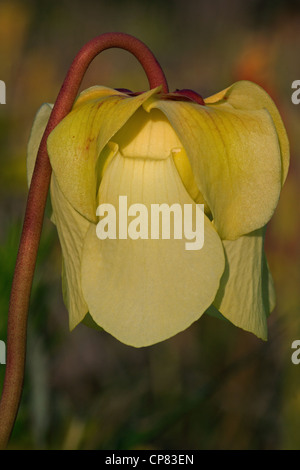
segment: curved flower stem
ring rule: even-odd
[[[86,44],[79,52],[72,63],[62,86],[54,106],[40,145],[29,191],[23,227],[15,269],[11,292],[8,320],[7,337],[7,359],[5,377],[0,406],[0,449],[6,448],[17,414],[23,386],[26,347],[27,321],[29,302],[39,243],[43,223],[44,213],[51,176],[51,167],[47,151],[47,139],[49,134],[64,117],[70,112],[77,94],[84,75],[91,61],[102,51],[109,48],[121,48],[130,52],[139,60],[147,75],[151,89],[161,85],[164,92],[168,94],[168,86],[163,71],[150,50],[140,41],[134,37],[123,33],[106,33],[95,38]]]

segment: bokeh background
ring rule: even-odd
[[[135,349],[122,344],[104,332],[96,332],[82,325],[69,333],[67,312],[63,304],[61,290],[61,253],[55,228],[46,217],[30,305],[25,385],[19,413],[10,443],[12,449],[300,449],[300,366],[292,363],[292,342],[300,338],[300,219],[299,215],[300,107],[291,102],[292,82],[300,78],[299,56],[300,44],[300,9],[298,1],[285,0],[209,1],[185,0],[97,0],[44,0],[18,1],[0,1],[0,79],[6,81],[6,104],[0,107],[0,339],[6,340],[7,311],[12,277],[26,202],[26,147],[34,115],[42,102],[54,102],[70,63],[81,46],[93,37],[108,31],[120,31],[135,35],[151,48],[164,69],[170,88],[192,88],[207,97],[240,79],[249,79],[263,86],[277,103],[287,127],[291,146],[291,167],[276,213],[268,227],[266,249],[277,292],[277,306],[269,320],[269,340],[265,342],[220,320],[204,316],[186,331],[167,341],[149,348]],[[103,53],[93,61],[81,88],[97,84],[140,90],[148,89],[148,85],[142,69],[131,55],[124,51],[112,50]],[[0,388],[3,383],[5,366],[0,364]]]

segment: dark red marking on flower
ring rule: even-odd
[[[88,137],[86,142],[86,146],[85,149],[88,150],[90,146],[90,145],[95,139],[95,137]]]
[[[122,88],[116,88],[115,90],[122,93],[126,94],[130,97],[134,97],[142,94],[146,91],[137,92],[134,92],[130,90]]]
[[[205,103],[201,95],[194,91],[189,89],[184,89],[180,90],[176,89],[175,92],[172,93],[178,96],[188,98],[188,99],[201,105],[205,105]]]
[[[115,90],[119,92],[129,94],[129,95],[133,93],[131,90],[124,88],[116,88]]]
[[[194,91],[189,89],[181,89],[183,90],[176,89],[174,92],[164,93],[163,92],[158,94],[159,99],[166,100],[176,101],[180,101],[193,102],[205,106],[205,103],[201,95]],[[114,90],[124,93],[129,97],[135,97],[145,92],[134,92],[130,90],[122,88],[118,88]]]

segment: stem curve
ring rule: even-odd
[[[51,115],[40,144],[28,196],[23,226],[12,285],[8,317],[7,338],[7,359],[4,383],[0,406],[0,449],[6,449],[17,414],[21,397],[24,377],[26,346],[28,308],[37,255],[44,217],[45,208],[52,170],[47,151],[47,139],[50,133],[56,126],[70,111],[76,98],[84,75],[92,60],[101,52],[110,48],[121,48],[130,52],[136,57],[141,64],[148,78],[150,89],[162,85],[163,92],[168,94],[168,85],[164,74],[158,62],[146,45],[136,38],[130,35],[122,33],[104,33],[85,44],[76,56],[71,65],[55,102]]]

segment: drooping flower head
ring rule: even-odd
[[[287,136],[277,108],[263,89],[253,83],[241,81],[201,102],[167,95],[158,87],[146,92],[135,94],[99,86],[90,88],[80,94],[71,111],[50,134],[47,145],[52,169],[51,187],[52,219],[57,228],[62,250],[63,264],[62,273],[64,301],[69,312],[69,322],[71,330],[81,322],[102,328],[124,343],[137,347],[146,346],[162,341],[187,328],[206,312],[225,317],[235,325],[266,340],[267,334],[267,318],[275,303],[274,287],[264,252],[265,227],[275,210],[288,169],[289,147]],[[204,206],[203,223],[204,242],[200,249],[186,249],[186,238],[175,236],[177,209],[190,207],[195,225],[198,204]],[[45,103],[36,115],[28,147],[28,177],[30,182],[38,146],[53,106]],[[170,237],[163,237],[162,228],[154,228],[150,218],[154,206],[160,210],[169,209]],[[99,222],[105,213],[101,228],[106,226],[107,234],[99,238]],[[119,203],[126,201],[126,219]],[[141,204],[146,212],[141,214]]]

